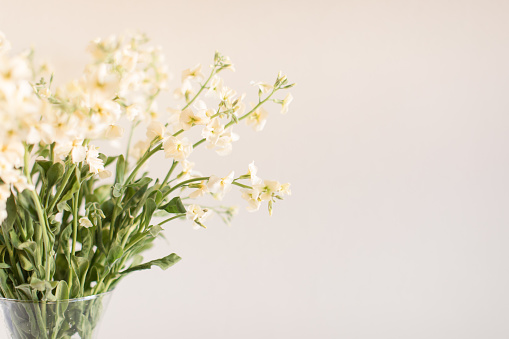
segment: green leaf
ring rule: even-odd
[[[16,219],[17,212],[16,203],[14,198],[11,193],[11,196],[7,199],[6,206],[6,207],[8,215],[7,217],[2,224],[2,228],[6,233],[10,231],[11,230]]]
[[[52,165],[52,162],[47,160],[38,160],[37,159],[36,164],[41,167],[40,168],[42,172],[43,175],[45,175],[48,171]]]
[[[66,194],[60,199],[60,203],[68,200],[72,198],[75,193],[79,191],[80,187],[79,181],[77,180],[75,180],[70,190],[66,191]]]
[[[87,197],[87,201],[92,202],[97,202],[101,203],[107,200],[110,196],[111,189],[111,185],[106,184],[98,187],[93,190],[93,194],[91,194]]]
[[[131,184],[127,185],[129,187],[142,187],[149,184],[153,179],[152,179],[148,177],[143,177]]]
[[[13,229],[12,228],[9,232],[10,241],[13,246],[13,247],[18,248],[21,244],[21,242],[16,231]]]
[[[150,261],[146,263],[134,266],[128,269],[118,273],[121,274],[126,274],[131,272],[149,269],[153,266],[157,266],[164,270],[172,266],[182,259],[175,253],[171,254],[162,258]]]
[[[144,218],[144,222],[143,226],[144,228],[148,226],[157,207],[157,206],[154,200],[152,199],[147,199],[147,200],[144,207],[144,211],[145,215]]]
[[[18,252],[18,256],[20,260],[19,259],[22,268],[27,271],[31,271],[35,269],[35,268],[31,261],[29,260],[24,252]]]
[[[7,269],[11,267],[11,266],[5,263],[0,263],[0,269]]]
[[[59,180],[61,180],[64,174],[65,170],[65,168],[63,164],[59,162],[57,162],[52,165],[47,172],[48,184],[48,188],[50,188],[56,184]]]
[[[186,213],[186,209],[181,200],[180,197],[175,197],[172,199],[166,204],[160,207],[160,209],[164,210],[169,213]]]
[[[116,174],[115,183],[119,183],[122,184],[124,183],[125,167],[125,161],[123,155],[119,155],[118,159],[117,157],[116,170]]]
[[[17,249],[26,251],[28,253],[33,257],[35,257],[35,253],[37,249],[37,243],[33,241],[29,241],[22,243],[17,246]]]
[[[38,291],[44,292],[45,290],[46,292],[47,287],[50,287],[48,282],[46,281],[41,280],[35,277],[32,277],[30,283],[30,287]]]
[[[152,226],[149,230],[150,233],[154,238],[158,236],[161,231],[163,231],[162,227],[158,225],[154,225],[156,226]]]
[[[122,257],[123,253],[123,248],[118,244],[114,244],[108,253],[107,258],[108,263],[111,265],[113,265],[116,261]]]
[[[90,256],[93,243],[92,231],[89,229],[87,229],[86,228],[81,230],[81,238],[82,248],[80,252],[81,256],[87,258]]]
[[[29,284],[20,284],[22,285],[15,286],[15,288],[22,292],[26,297],[29,301],[30,300],[32,296],[32,289]]]
[[[113,156],[107,157],[103,154],[101,152],[100,157],[102,160],[103,158],[104,166],[105,167],[107,166],[116,160],[117,158],[117,156]]]
[[[113,187],[112,195],[117,198],[121,196],[122,194],[123,187],[122,186],[120,183],[116,183]]]

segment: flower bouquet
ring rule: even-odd
[[[259,178],[253,162],[242,175],[236,176],[233,171],[223,176],[196,173],[189,158],[196,147],[203,145],[221,155],[228,155],[238,137],[233,131],[234,126],[244,120],[257,131],[263,130],[268,113],[262,106],[270,101],[281,106],[281,112],[285,114],[292,99],[291,94],[277,98],[278,93],[293,86],[281,72],[273,83],[253,82],[257,92],[257,102],[246,109],[244,97],[225,85],[219,73],[234,68],[229,58],[216,52],[209,71],[203,75],[201,64],[183,71],[180,87],[173,92],[181,106],[159,112],[156,100],[161,93],[168,92],[168,71],[160,48],[151,46],[145,35],[137,34],[93,40],[88,49],[92,57],[81,77],[62,86],[53,86],[53,75],[46,64],[36,62],[33,50],[11,56],[9,43],[0,32],[0,294],[4,301],[16,301],[16,307],[9,307],[4,319],[12,336],[18,338],[90,338],[98,320],[102,305],[100,296],[108,293],[129,273],[157,266],[165,270],[181,259],[175,252],[159,259],[144,262],[142,255],[162,233],[164,224],[179,219],[188,220],[198,227],[205,227],[206,218],[214,212],[229,222],[235,209],[231,207],[205,207],[199,202],[201,196],[210,195],[219,200],[234,186],[238,187],[249,211],[256,211],[266,200],[270,214],[276,200],[290,193],[289,185]],[[146,171],[147,161],[160,151],[169,160],[164,178],[153,178]],[[107,155],[100,152],[97,146],[102,140],[128,139],[125,151]],[[185,135],[191,129],[200,129],[197,140],[190,141]],[[133,142],[138,128],[146,129],[146,138]],[[84,299],[87,303],[73,303]]]

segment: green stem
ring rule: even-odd
[[[199,178],[195,178],[184,181],[174,186],[163,195],[163,199],[178,188],[193,182],[207,180],[211,177],[197,177]]]
[[[35,190],[30,191],[36,208],[39,221],[43,235],[43,241],[45,257],[45,279],[49,281],[51,279],[50,275],[50,271],[49,256],[51,248],[50,248],[48,232],[49,231],[48,227],[39,198]],[[24,170],[28,185],[33,185],[32,179],[29,171],[29,167],[30,153],[28,145],[25,144],[24,163]]]
[[[211,72],[209,76],[205,82],[197,93],[182,109],[183,110],[184,110],[190,106],[199,96],[201,93],[206,87],[208,83],[211,79],[216,73],[216,67],[214,67]]]
[[[171,166],[170,170],[169,170],[161,184],[161,187],[163,187],[167,182],[171,176],[171,175],[178,163],[178,161],[173,160],[172,166]]]
[[[48,211],[52,211],[60,198],[71,176],[75,169],[76,164],[73,164],[71,168],[67,171],[64,177],[62,182],[61,182],[57,191],[55,195],[51,201],[49,206]]]
[[[258,104],[252,109],[250,111],[239,118],[237,119],[238,121],[242,120],[246,118],[255,111],[262,105],[272,97],[272,96],[277,90],[275,87],[268,96],[263,100],[258,102]],[[227,124],[225,125],[225,129],[234,124],[235,123],[234,119]]]
[[[135,121],[137,122],[131,124],[131,126],[127,144],[125,160],[126,165],[125,165],[127,169],[129,159],[129,155],[132,141],[132,136],[133,138],[134,131],[139,124],[139,121]]]
[[[272,95],[276,92],[276,89],[273,89],[271,93],[263,100],[258,103],[255,107],[241,117],[236,120],[239,121],[244,119],[254,112],[262,105],[267,101],[269,100]],[[203,138],[194,144],[193,143],[193,148],[195,148],[201,144],[207,139]],[[224,128],[225,129],[226,129],[235,123],[237,123],[233,120],[226,124]]]
[[[143,156],[138,162],[136,166],[131,173],[125,182],[125,186],[126,185],[130,184],[133,179],[134,179],[136,175],[139,170],[148,159],[154,154],[161,150],[163,147],[162,143],[158,145],[157,145],[153,150],[146,152]]]
[[[179,214],[173,217],[171,217],[167,219],[164,220],[158,224],[156,225],[159,226],[160,226],[170,221],[175,219],[180,218],[186,215],[185,213],[181,213],[183,214]]]
[[[250,186],[241,184],[235,181],[233,181],[232,184],[240,187],[248,189],[252,189],[252,187]]]

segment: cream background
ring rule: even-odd
[[[157,257],[174,250],[185,259],[167,272],[156,269],[128,277],[116,290],[101,329],[101,338],[241,338],[246,339],[271,338],[388,338],[509,338],[508,206],[509,78],[509,2],[500,1],[220,1],[2,1],[0,8],[0,29],[8,35],[17,50],[35,44],[40,55],[56,65],[58,81],[77,76],[87,58],[83,51],[89,39],[136,28],[146,32],[164,48],[174,75],[198,62],[208,64],[216,48],[232,58],[238,71],[227,76],[228,84],[241,91],[252,91],[249,80],[271,80],[280,69],[299,85],[292,92],[295,98],[286,117],[278,114],[275,106],[265,130],[259,135],[244,126],[237,129],[242,137],[230,158],[218,158],[202,149],[193,159],[205,159],[200,168],[212,173],[243,172],[250,161],[256,160],[261,176],[292,182],[294,195],[276,206],[274,217],[242,211],[230,228],[215,219],[206,231],[194,231],[189,224],[174,224],[165,230],[172,246],[161,243],[149,256]],[[153,174],[160,174],[168,163],[161,159],[152,163]]]

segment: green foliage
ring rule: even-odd
[[[108,164],[116,162],[116,173],[113,185],[96,185],[97,178],[88,175],[88,166],[77,166],[68,162],[37,161],[33,167],[32,174],[40,179],[42,195],[35,195],[27,190],[10,196],[6,204],[8,215],[1,225],[0,240],[0,295],[8,298],[49,301],[83,297],[105,292],[112,289],[128,273],[156,266],[166,269],[181,259],[175,254],[145,263],[141,262],[141,253],[149,249],[162,230],[160,226],[150,224],[157,210],[167,213],[185,213],[185,208],[179,196],[164,199],[170,190],[168,184],[163,185],[144,175],[137,179],[126,179],[128,165],[122,155],[103,159]],[[90,221],[91,227],[83,227],[80,220],[85,217]],[[66,312],[66,307],[61,306],[58,312]],[[84,332],[88,324],[81,324]]]
[[[149,269],[153,266],[157,266],[164,270],[172,266],[181,260],[181,257],[180,257],[174,253],[162,258],[150,261],[146,263],[133,266],[128,269],[121,272],[119,273],[121,274],[125,274],[137,271]]]

